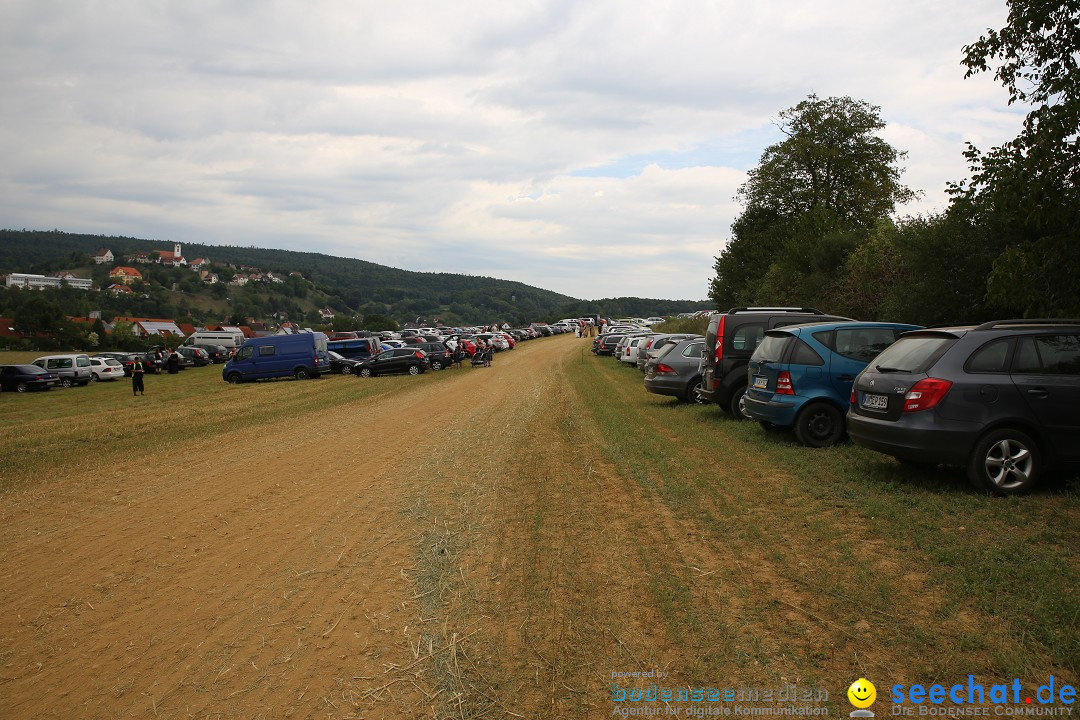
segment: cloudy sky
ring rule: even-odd
[[[901,213],[929,212],[945,206],[944,183],[966,177],[964,141],[987,147],[1015,136],[1022,118],[990,75],[964,80],[960,48],[1006,20],[1005,0],[755,0],[549,0],[505,2],[380,0],[0,0],[0,227],[61,230],[177,241],[307,250],[357,258],[411,270],[457,272],[517,280],[585,299],[623,295],[704,300],[713,264],[740,209],[733,196],[768,144],[778,141],[776,114],[809,96],[848,95],[880,106],[888,142],[909,153],[904,181],[925,195]]]

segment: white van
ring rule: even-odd
[[[63,387],[68,388],[75,384],[86,387],[91,381],[92,375],[90,357],[85,354],[62,354],[42,357],[34,360],[32,364],[56,374],[60,377],[60,383]]]
[[[198,331],[193,333],[184,341],[183,345],[218,345],[223,346],[230,350],[233,350],[243,345],[246,338],[242,332],[234,331]]]

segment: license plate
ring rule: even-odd
[[[861,406],[863,409],[874,410],[885,410],[888,406],[888,396],[884,395],[867,393],[862,396]]]
[[[758,389],[763,389],[767,388],[768,382],[768,378],[765,376],[755,376],[753,383],[753,388]]]

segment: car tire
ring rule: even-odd
[[[90,380],[91,383],[94,383],[99,382],[100,378],[95,374],[92,374]]]
[[[242,375],[238,373],[230,373],[227,377],[227,382],[231,384],[236,385],[241,384],[243,381]]]
[[[740,421],[749,419],[749,415],[745,412],[745,395],[747,390],[747,386],[740,386],[734,391],[728,404],[728,411],[734,420]]]
[[[805,446],[818,448],[832,446],[843,436],[845,429],[844,415],[833,405],[823,402],[816,402],[808,405],[798,414],[794,428],[796,438]]]
[[[16,392],[21,393],[26,393],[29,389],[28,385],[24,382],[21,382],[16,385]]]
[[[408,371],[408,373],[413,376],[420,375],[421,369],[416,365],[410,365]]]
[[[431,370],[436,371],[442,370],[443,366],[442,362],[438,360],[431,361]]]
[[[67,388],[71,388],[74,384],[71,378],[63,378],[60,383],[62,387]]]
[[[687,390],[686,399],[695,404],[705,404],[705,401],[700,392],[702,386],[701,379],[699,378],[690,383]]]
[[[1025,493],[1035,486],[1042,472],[1042,462],[1040,450],[1030,436],[1018,430],[1003,428],[984,435],[975,445],[967,467],[968,478],[975,487],[1004,495],[1009,495]]]
[[[373,375],[372,370],[366,367],[360,370],[358,374],[360,377],[369,378]]]
[[[309,370],[305,367],[299,367],[294,370],[293,377],[297,380],[305,380],[311,377]]]
[[[348,365],[343,365],[341,369],[341,373],[344,375],[348,375],[352,374],[352,367]]]

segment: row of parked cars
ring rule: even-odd
[[[645,390],[698,403],[715,404],[734,420],[756,420],[766,431],[791,431],[803,445],[827,447],[847,436],[857,444],[891,456],[906,464],[960,466],[975,486],[1005,495],[1029,491],[1046,471],[1080,468],[1080,320],[1024,319],[930,328],[900,323],[863,322],[829,315],[812,308],[736,308],[711,315],[705,336],[662,336],[634,326],[617,326],[595,340],[593,351],[636,363],[645,373]]]

